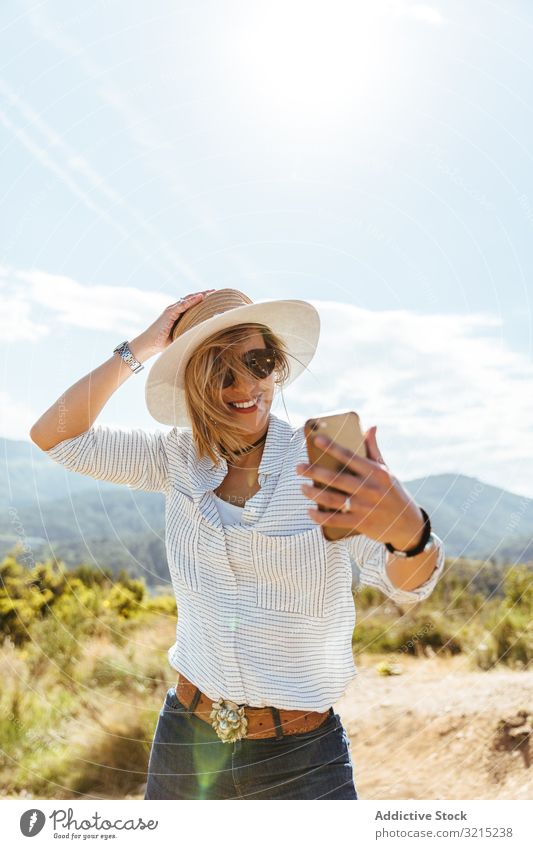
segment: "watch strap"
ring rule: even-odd
[[[140,371],[144,368],[144,365],[135,358],[129,347],[128,341],[125,340],[113,349],[113,353],[117,352],[123,361],[128,364],[132,371],[136,373]]]
[[[431,523],[428,514],[420,505],[419,508],[424,518],[424,527],[421,539],[417,545],[405,551],[397,550],[389,543],[385,543],[387,550],[400,557],[413,557],[423,552],[426,548],[432,537]]]

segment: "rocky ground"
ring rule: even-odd
[[[530,763],[531,751],[531,723],[533,711],[533,671],[517,671],[501,668],[486,672],[470,670],[465,656],[421,658],[394,655],[394,662],[400,662],[402,673],[384,677],[375,668],[381,659],[392,663],[391,656],[361,655],[357,659],[358,675],[335,706],[351,739],[355,781],[359,797],[365,799],[533,799],[533,768]]]

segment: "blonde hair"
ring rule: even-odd
[[[229,368],[235,379],[239,376],[249,377],[250,373],[245,367],[237,353],[236,346],[246,342],[253,333],[261,333],[266,347],[275,349],[276,363],[274,371],[274,380],[277,386],[283,386],[289,375],[289,355],[281,338],[265,325],[257,323],[243,323],[213,334],[198,345],[187,363],[184,376],[186,405],[191,425],[193,441],[199,458],[207,456],[216,464],[218,460],[212,447],[216,445],[226,452],[228,461],[236,462],[247,432],[230,413],[222,396],[224,375]]]

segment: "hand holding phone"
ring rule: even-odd
[[[315,445],[314,437],[321,434],[361,457],[367,457],[365,441],[361,428],[358,414],[351,410],[335,410],[310,418],[305,422],[304,427],[309,462],[320,466],[334,472],[345,471],[342,463],[326,451]],[[330,527],[322,525],[322,531],[326,539],[332,541],[359,534],[361,532],[338,527]],[[345,495],[347,494],[338,489],[313,480],[313,484],[317,487],[330,490]],[[328,511],[327,507],[317,504],[319,510]]]

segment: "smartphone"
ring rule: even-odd
[[[343,447],[362,457],[367,457],[366,448],[358,414],[351,410],[341,409],[328,412],[307,420],[304,425],[304,434],[306,441],[309,462],[317,464],[335,472],[342,471],[344,464],[325,451],[315,446],[313,437],[322,434]],[[332,541],[359,534],[360,532],[337,527],[321,526],[324,537],[328,540]],[[314,485],[320,488],[326,488],[346,495],[346,493],[332,487],[327,487],[321,482],[313,481]],[[329,509],[317,504],[319,510],[324,511]]]

